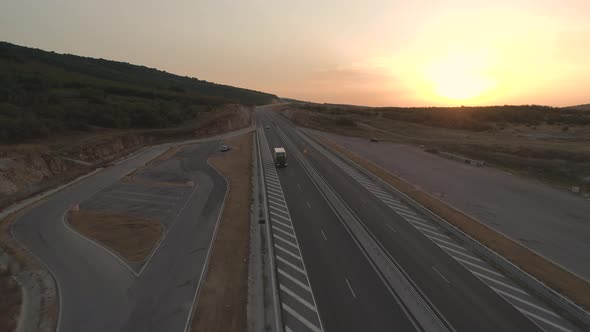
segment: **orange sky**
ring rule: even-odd
[[[313,101],[373,105],[421,106],[426,105],[539,104],[563,106],[590,102],[590,0],[506,0],[484,1],[473,0],[361,1],[345,0],[313,1],[309,0],[291,1],[172,0],[168,1],[142,0],[62,1],[8,0],[0,3],[0,40],[50,50],[131,62],[211,81],[267,91],[281,96]]]

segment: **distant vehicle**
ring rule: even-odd
[[[219,150],[222,152],[226,152],[230,150],[230,147],[227,145],[222,145]]]
[[[268,125],[264,128],[266,129],[270,129],[270,126]]]
[[[373,142],[377,142],[380,141],[376,138],[371,138],[370,141]]]
[[[277,147],[279,148],[274,148],[274,161],[276,166],[280,168],[285,167],[287,166],[286,157],[286,152],[284,148],[282,147]]]

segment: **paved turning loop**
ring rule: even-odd
[[[384,203],[434,243],[522,313],[544,330],[549,332],[558,331],[577,331],[577,328],[554,311],[486,262],[482,260],[456,240],[452,238],[436,224],[427,218],[423,217],[411,207],[395,197],[375,181],[343,161],[333,153],[306,136],[300,134],[303,139],[319,151],[336,165]],[[391,228],[396,225],[387,225]]]
[[[261,137],[261,145],[265,183],[272,233],[277,275],[283,322],[285,331],[310,331],[319,332],[323,330],[312,291],[295,232],[277,172],[269,151],[263,146],[268,146],[263,133]]]

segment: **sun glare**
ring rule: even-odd
[[[434,61],[427,67],[426,78],[430,84],[433,92],[436,97],[456,102],[467,101],[473,102],[483,95],[491,90],[496,85],[493,79],[487,72],[489,69],[489,64],[485,56],[478,54],[452,54]]]

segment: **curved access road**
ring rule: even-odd
[[[195,184],[179,198],[174,217],[164,222],[167,230],[164,237],[140,272],[132,268],[109,251],[77,233],[66,224],[64,217],[71,205],[92,201],[94,197],[119,185],[122,177],[151,160],[175,144],[166,144],[150,147],[137,154],[80,181],[43,200],[16,221],[11,228],[13,237],[49,269],[58,285],[59,305],[58,331],[184,331],[189,321],[192,307],[197,292],[227,188],[224,178],[207,163],[208,156],[216,151],[220,139],[252,131],[252,127],[212,138],[182,142],[194,144],[182,149],[189,151],[177,166]]]

